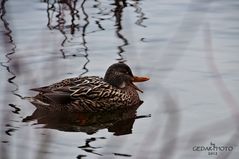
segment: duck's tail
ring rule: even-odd
[[[45,102],[40,99],[33,97],[27,97],[27,100],[29,100],[29,102],[33,104],[37,109],[46,109],[44,110],[49,109],[50,105],[50,104]]]

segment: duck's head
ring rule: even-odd
[[[130,86],[134,88],[142,93],[144,92],[141,90],[136,86],[135,86],[133,82],[143,82],[149,80],[149,78],[148,77],[144,77],[134,76],[129,66],[123,63],[117,63],[113,64],[108,68],[104,77],[104,81],[118,88],[124,88]]]

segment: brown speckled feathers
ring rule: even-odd
[[[128,107],[139,106],[142,102],[139,98],[137,91],[144,92],[136,86],[133,82],[143,82],[149,80],[149,77],[144,77],[134,76],[129,66],[123,63],[115,63],[110,66],[107,70],[103,79],[97,76],[89,76],[72,78],[66,79],[62,81],[48,86],[37,88],[31,89],[31,90],[39,92],[39,94],[31,98],[31,103],[35,105],[38,109],[50,111],[68,111],[73,112],[77,111],[84,112],[91,112],[108,111],[116,109],[124,108]]]
[[[32,89],[32,90],[40,92],[35,98],[36,99],[31,102],[38,107],[36,108],[51,110],[49,111],[60,110],[74,111],[89,112],[93,112],[97,111],[110,110],[124,107],[130,105],[138,105],[138,94],[130,91],[133,88],[119,89],[103,81],[103,78],[95,76],[87,76],[85,77],[70,78],[62,81],[49,86]],[[136,98],[130,98],[133,94]]]

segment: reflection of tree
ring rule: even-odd
[[[0,63],[0,65],[5,68],[10,75],[9,79],[8,77],[8,82],[12,85],[14,85],[15,89],[11,91],[13,94],[23,99],[25,97],[23,97],[19,94],[15,93],[19,90],[19,86],[13,81],[16,77],[16,73],[19,73],[20,71],[20,66],[19,61],[15,60],[16,61],[12,61],[11,55],[13,55],[14,54],[16,49],[16,45],[14,41],[14,39],[12,35],[12,30],[8,21],[10,21],[5,18],[6,14],[6,11],[5,6],[6,0],[3,0],[1,3],[0,13],[0,18],[3,23],[4,28],[5,30],[3,36],[2,36],[4,44],[5,52],[5,56],[7,60],[3,62],[2,60]],[[15,106],[14,109],[20,109]],[[8,90],[8,88],[5,89]],[[11,105],[12,104],[8,105],[11,106]]]
[[[116,34],[117,36],[123,43],[117,47],[119,51],[118,50],[118,55],[121,57],[116,60],[121,61],[125,61],[125,60],[122,55],[123,52],[125,52],[124,47],[128,45],[129,45],[129,43],[127,39],[121,32],[123,28],[121,23],[122,23],[123,10],[126,6],[127,8],[127,4],[126,0],[115,0],[114,3],[115,7],[116,6],[114,10],[115,22],[116,30]],[[138,18],[135,23],[136,24],[140,26],[144,27],[146,26],[142,24],[144,19],[146,19],[141,7],[139,7],[139,3],[138,0],[133,0],[134,4],[129,5],[135,8],[135,14],[136,12],[138,14]]]
[[[143,23],[144,20],[148,18],[145,17],[145,13],[141,10],[143,9],[139,6],[139,0],[134,0],[135,3],[131,5],[135,8],[135,13],[136,13],[139,15],[137,16],[138,18],[135,23],[136,24],[142,27],[146,27]]]
[[[53,1],[53,3],[49,3],[51,2],[48,0],[44,2],[48,3],[47,4],[47,13],[48,21],[47,25],[50,30],[54,29],[59,30],[64,37],[63,41],[61,42],[61,46],[64,47],[65,43],[68,39],[67,35],[66,34],[66,30],[70,30],[70,34],[72,35],[76,32],[74,31],[80,26],[76,24],[75,23],[75,19],[77,18],[79,19],[80,17],[78,13],[80,12],[76,9],[77,1],[79,0],[67,0]],[[71,12],[69,13],[71,18],[70,23],[70,25],[66,25],[66,18],[67,14],[64,12],[68,10]],[[60,49],[60,50],[62,54],[63,58],[67,58],[66,57],[64,50],[65,49]],[[54,19],[56,17],[57,18],[56,22],[58,23],[54,24]],[[56,16],[54,17],[54,15],[56,12]]]
[[[5,95],[3,98],[3,103],[4,105],[10,101],[12,102],[11,96],[7,96],[6,97],[5,93],[10,91],[9,90],[15,95],[21,98],[22,98],[21,95],[17,94],[16,92],[18,89],[18,85],[13,81],[16,77],[15,73],[13,72],[19,72],[19,63],[16,61],[12,61],[12,60],[11,56],[15,53],[16,47],[13,36],[12,35],[12,30],[10,26],[9,19],[10,18],[7,19],[6,15],[7,11],[5,7],[6,3],[6,0],[2,0],[0,6],[0,24],[3,24],[3,30],[0,34],[2,34],[0,37],[2,38],[5,57],[6,57],[6,61],[0,61],[0,65],[5,68],[7,72],[7,76],[11,75],[10,76],[7,80],[9,84],[5,85],[5,87],[2,93],[3,96]],[[8,123],[12,120],[12,113],[8,111],[2,111],[1,119],[2,123],[0,123],[1,127],[3,124],[5,128],[1,128],[1,139],[2,140],[0,146],[0,158],[9,158],[9,149],[4,146],[3,143],[7,143],[9,142],[6,136],[4,135],[11,136],[16,129],[13,125]],[[9,104],[7,105],[15,109],[16,110],[11,112],[18,114],[20,110],[15,104]],[[10,87],[10,86],[11,84],[15,87],[12,91]]]
[[[128,45],[128,41],[123,35],[121,32],[122,28],[122,23],[121,25],[122,19],[123,10],[126,6],[126,0],[115,0],[115,3],[114,4],[116,7],[114,11],[115,20],[116,32],[117,37],[122,40],[123,44],[119,45],[118,48],[119,51],[118,54],[120,57],[120,58],[116,60],[120,61],[124,61],[124,59],[122,55],[122,54],[124,51],[123,47]]]
[[[65,28],[70,29],[70,34],[74,34],[76,29],[80,26],[77,24],[75,24],[75,20],[80,18],[79,13],[80,12],[76,9],[77,3],[78,0],[61,0],[57,2],[55,1],[52,3],[49,2],[49,0],[47,0],[47,8],[48,22],[47,27],[48,25],[49,29],[57,29],[63,33],[64,35],[65,31],[64,30]],[[65,17],[66,16],[64,11],[65,11],[68,10],[70,11],[71,21],[70,25],[65,25],[66,22]],[[54,12],[55,12],[59,13],[55,16],[59,19],[57,19],[57,23],[58,24],[54,25],[52,23]],[[52,11],[52,14],[50,14],[50,11]],[[54,6],[57,5],[58,5],[58,7]]]
[[[9,74],[11,74],[11,76],[8,80],[8,82],[15,86],[15,90],[12,91],[13,93],[14,94],[20,97],[22,97],[21,96],[15,93],[18,89],[18,85],[12,81],[17,77],[12,69],[10,69],[10,64],[14,67],[11,67],[17,71],[19,70],[17,61],[13,62],[12,61],[11,55],[15,53],[16,47],[12,34],[12,29],[11,31],[10,25],[6,18],[5,19],[6,11],[5,6],[6,0],[4,0],[1,2],[1,6],[0,13],[1,13],[0,18],[3,23],[3,25],[5,30],[3,36],[2,36],[4,43],[5,50],[6,52],[5,56],[7,60],[4,62],[1,61],[1,66],[5,67]]]
[[[82,11],[85,17],[84,16],[85,25],[83,25],[82,34],[82,44],[84,48],[85,57],[84,55],[85,59],[86,57],[86,62],[83,67],[83,69],[86,71],[81,74],[82,75],[88,72],[88,68],[87,70],[86,66],[89,62],[90,61],[88,57],[88,48],[86,44],[87,44],[85,37],[86,37],[86,29],[89,24],[89,22],[88,17],[89,17],[87,13],[85,12],[84,5],[86,1],[87,0],[83,0],[82,4],[81,5]]]
[[[100,147],[94,147],[90,145],[90,143],[99,139],[105,139],[105,137],[101,137],[97,138],[94,137],[87,139],[86,138],[85,145],[77,147],[88,153],[96,154],[97,155],[102,156],[102,154],[95,152],[98,148],[102,148]],[[78,155],[79,157],[83,155]]]
[[[89,19],[89,15],[85,9],[86,0],[81,1],[77,6],[78,0],[53,0],[55,1],[44,0],[47,4],[47,11],[48,23],[47,25],[50,30],[59,30],[64,37],[61,43],[62,48],[59,50],[62,54],[63,58],[67,58],[65,51],[65,44],[70,40],[69,35],[74,35],[77,31],[81,31],[82,42],[81,45],[83,48],[84,53],[79,55],[86,57],[86,63],[83,69],[86,70],[83,74],[89,70],[85,67],[89,61],[88,56],[88,48],[86,38],[86,31],[90,23]],[[134,0],[129,3],[125,0],[115,0],[113,4],[114,8],[107,11],[107,7],[103,6],[101,0],[95,0],[95,3],[92,7],[100,11],[96,14],[101,17],[96,18],[94,14],[90,16],[95,19],[94,22],[97,26],[99,30],[92,31],[87,33],[93,33],[97,31],[105,31],[106,29],[102,26],[101,22],[105,20],[110,20],[115,19],[115,25],[116,29],[115,33],[118,38],[122,41],[120,45],[116,47],[118,50],[117,54],[119,55],[118,61],[125,61],[122,54],[125,50],[125,46],[129,45],[128,39],[122,33],[123,28],[122,25],[123,9],[128,6],[135,8],[135,13],[138,14],[138,18],[135,23],[135,24],[140,26],[145,27],[142,23],[145,18],[144,14],[139,6],[139,0]],[[109,17],[112,13],[114,14]],[[84,23],[83,25],[79,23]],[[82,15],[79,14],[82,13]],[[69,17],[70,15],[70,21]]]
[[[87,67],[86,66],[89,62],[90,61],[88,57],[88,48],[86,40],[86,30],[89,23],[88,17],[89,17],[84,8],[84,7],[86,0],[83,0],[80,6],[83,15],[81,16],[80,16],[78,8],[77,7],[78,0],[62,0],[50,2],[49,0],[48,0],[44,2],[48,3],[47,4],[47,13],[48,21],[47,25],[50,30],[59,30],[60,32],[64,37],[64,38],[61,43],[62,49],[61,47],[60,51],[62,54],[63,58],[66,58],[70,55],[66,55],[65,50],[65,46],[66,42],[70,42],[71,39],[73,39],[73,38],[69,38],[69,36],[73,36],[76,32],[76,31],[80,31],[82,28],[81,33],[82,41],[81,46],[84,48],[79,51],[83,50],[83,54],[77,54],[81,57],[85,57],[86,61],[84,65],[83,66],[83,70],[86,70],[80,75],[87,73],[88,71]],[[81,17],[82,17],[82,19],[85,23],[81,26],[79,22],[80,21],[80,17]],[[70,24],[67,23],[68,16],[70,16]],[[75,54],[71,55],[70,56],[78,56]],[[78,20],[78,23],[75,21]],[[68,13],[67,11],[69,11],[69,15]]]

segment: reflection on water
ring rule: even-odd
[[[126,6],[126,0],[115,0],[114,3],[115,1],[114,5],[116,6],[114,10],[115,22],[116,30],[116,34],[118,38],[122,40],[123,44],[119,46],[118,45],[118,50],[119,50],[118,54],[120,58],[116,59],[119,61],[124,61],[124,59],[122,55],[122,54],[124,51],[123,47],[128,45],[128,41],[123,35],[121,32],[122,28],[122,24],[121,24],[122,22],[123,10]]]
[[[24,122],[35,120],[38,122],[34,124],[44,124],[44,128],[48,128],[55,129],[63,131],[78,132],[84,132],[88,134],[93,134],[97,132],[98,130],[107,128],[109,132],[113,132],[115,136],[116,135],[123,135],[132,133],[132,127],[135,120],[135,119],[145,117],[149,117],[147,116],[137,116],[135,111],[139,108],[137,107],[125,110],[120,110],[107,112],[95,113],[52,113],[35,110],[31,116],[28,116],[23,119]]]
[[[90,145],[90,143],[100,139],[106,139],[105,137],[101,137],[95,138],[96,137],[92,137],[87,139],[86,138],[85,145],[77,147],[88,153],[96,154],[97,155],[102,156],[102,154],[96,152],[94,152],[98,149],[103,147],[95,147]],[[83,157],[87,157],[83,155],[78,155],[77,158]]]
[[[1,79],[0,86],[0,131],[0,158],[59,158],[144,158],[162,159],[179,158],[227,158],[231,159],[238,158],[238,102],[238,35],[238,1],[234,0],[222,1],[207,0],[203,1],[173,1],[117,0],[112,1],[104,0],[46,0],[34,1],[2,0],[0,5],[0,75]],[[28,89],[38,85],[45,85],[70,76],[89,74],[102,76],[106,67],[114,61],[127,61],[136,72],[148,73],[152,80],[144,89],[142,96],[145,102],[139,109],[125,112],[118,112],[102,114],[46,114],[33,110],[32,106],[23,97],[32,95]],[[235,149],[231,152],[218,152],[218,156],[210,156],[203,152],[193,152],[192,147],[196,145],[207,145],[211,142],[220,145],[232,145]],[[140,116],[139,114],[153,114],[149,119],[144,115]],[[144,54],[134,54],[140,51]],[[142,120],[134,120],[142,117]]]
[[[6,4],[7,0],[2,0],[1,2],[0,11],[0,15],[1,23],[4,25],[0,25],[1,26],[3,26],[1,31],[0,34],[0,41],[2,41],[2,48],[4,51],[4,58],[1,58],[0,65],[4,68],[5,72],[5,76],[8,78],[7,81],[6,85],[4,85],[1,89],[5,92],[9,92],[9,90],[12,94],[11,96],[7,96],[7,98],[4,94],[0,94],[3,98],[1,105],[5,107],[9,106],[15,109],[13,112],[1,111],[0,124],[1,129],[0,135],[1,139],[0,148],[0,158],[8,158],[9,152],[9,150],[5,148],[2,144],[8,144],[10,139],[9,139],[18,128],[13,126],[11,122],[11,120],[13,120],[14,115],[11,113],[18,114],[22,110],[14,104],[12,104],[14,101],[13,95],[22,98],[22,96],[15,92],[17,92],[19,88],[19,86],[13,81],[16,77],[16,73],[19,73],[20,66],[18,62],[13,60],[11,56],[15,53],[16,49],[16,45],[12,33],[13,33],[12,28],[13,28],[11,24],[10,25],[11,20],[7,14]],[[9,101],[12,103],[8,104],[6,104],[10,102]]]
[[[94,4],[92,7],[99,10],[98,15],[100,18],[93,16],[89,17],[89,16],[85,9],[86,1],[78,2],[78,0],[71,0],[51,1],[44,1],[47,5],[47,15],[48,21],[47,25],[50,30],[54,29],[55,30],[59,30],[64,37],[61,43],[62,49],[60,49],[63,58],[66,58],[67,56],[64,49],[66,42],[70,42],[72,38],[74,38],[75,31],[81,32],[81,36],[82,40],[81,44],[83,47],[83,54],[74,54],[70,56],[85,56],[87,63],[84,65],[85,73],[89,72],[86,66],[89,61],[88,56],[88,52],[87,39],[86,41],[87,34],[93,33],[99,31],[104,31],[105,29],[100,22],[107,20],[111,20],[111,18],[104,18],[104,16],[112,14],[111,12],[105,12],[105,8],[103,7],[101,2],[96,0],[97,4]],[[122,24],[123,10],[127,5],[126,0],[115,0],[113,4],[109,4],[115,7],[112,10],[113,14],[112,17],[115,17],[115,33],[122,42],[119,46],[117,46],[118,50],[117,54],[119,55],[118,61],[124,62],[126,60],[123,56],[125,46],[130,45],[125,35],[121,34],[122,28]],[[143,13],[138,1],[133,1],[133,3],[129,3],[128,6],[134,7],[136,11],[134,12],[138,14],[138,18],[135,23],[140,26],[147,27],[142,23],[146,18],[144,13]],[[97,24],[99,30],[94,31],[90,32],[87,32],[87,28],[90,24],[89,18],[93,18],[95,19],[94,23]]]
[[[47,13],[48,21],[47,25],[50,30],[52,29],[56,29],[60,31],[61,33],[65,35],[65,29],[70,29],[70,34],[74,34],[76,29],[79,30],[79,24],[75,24],[75,20],[78,19],[79,21],[80,17],[79,12],[76,8],[76,7],[78,0],[73,0],[71,1],[67,0],[57,1],[59,2],[53,1],[52,4],[49,0],[44,2],[48,3],[47,4]],[[65,11],[66,11],[68,10],[71,12],[69,13],[71,18],[70,20],[71,24],[69,25],[65,25],[67,20],[65,18]],[[54,24],[54,18],[58,18],[57,19],[56,21],[58,22],[56,25],[52,24],[53,22]],[[63,45],[66,39],[65,38],[62,44]],[[85,1],[82,2],[82,3],[83,4]],[[53,15],[56,14],[56,16]]]
[[[48,1],[43,1],[48,4],[47,5],[47,15],[48,21],[47,25],[50,30],[54,29],[60,31],[64,38],[61,43],[62,48],[59,50],[62,54],[62,58],[66,58],[69,56],[77,57],[77,56],[81,57],[85,57],[86,61],[83,67],[83,70],[86,70],[80,75],[82,75],[88,72],[87,65],[90,61],[88,57],[88,48],[86,40],[86,31],[87,27],[89,24],[88,16],[86,12],[85,13],[84,5],[86,1],[87,0],[83,0],[80,5],[80,8],[82,12],[82,15],[80,15],[79,10],[75,7],[77,7],[78,0],[69,0],[53,1],[46,0]],[[72,36],[74,35],[76,30],[81,32],[81,36],[82,40],[81,44],[82,48],[80,54],[78,54],[66,55],[64,48],[66,42],[70,43],[71,39],[75,37]],[[83,19],[84,23],[83,25],[80,25],[80,20]],[[68,21],[68,15],[66,14],[69,14],[70,18]],[[78,20],[77,22],[75,21]]]
[[[7,19],[5,18],[7,13],[5,8],[6,0],[3,0],[1,3],[1,7],[0,12],[1,10],[1,15],[0,17],[4,27],[4,31],[2,35],[2,40],[3,40],[5,45],[4,45],[6,61],[2,62],[2,61],[0,62],[1,66],[3,66],[11,76],[8,80],[9,83],[15,86],[15,90],[11,91],[14,93],[18,90],[18,85],[12,81],[17,77],[12,69],[18,70],[19,68],[19,67],[18,63],[11,64],[13,63],[12,60],[11,55],[15,53],[16,47],[12,34],[12,31],[9,23]],[[10,65],[14,66],[12,67],[14,68],[10,69]]]
[[[85,0],[81,1],[75,0],[41,0],[46,6],[47,21],[46,25],[50,31],[58,31],[62,36],[59,48],[55,46],[63,59],[74,58],[84,58],[85,62],[82,66],[83,71],[80,75],[90,72],[86,65],[90,62],[89,53],[89,48],[87,39],[88,35],[102,31],[103,32],[107,31],[106,27],[101,23],[110,22],[114,19],[113,29],[114,28],[116,37],[121,41],[116,48],[119,50],[115,53],[119,56],[118,61],[124,61],[126,60],[123,54],[125,52],[125,48],[129,43],[126,37],[122,32],[123,28],[122,23],[124,9],[129,6],[135,8],[135,13],[139,14],[139,18],[136,22],[137,25],[142,26],[143,18],[144,14],[139,6],[138,1],[132,1],[132,4],[127,4],[127,0],[115,0],[113,4],[109,4],[108,8],[99,0],[95,0],[95,4]],[[135,119],[149,117],[144,115],[139,116],[136,111],[139,108],[96,114],[88,113],[81,113],[63,114],[55,113],[55,114],[43,112],[36,110],[30,115],[21,120],[27,122],[34,122],[34,125],[39,125],[43,124],[43,128],[61,130],[59,131],[72,132],[84,132],[89,135],[96,134],[99,130],[106,129],[114,135],[117,136],[129,134],[132,134],[132,129],[135,122]],[[11,93],[23,99],[22,95],[18,94],[19,87],[14,81],[17,76],[15,73],[21,74],[20,66],[22,66],[21,55],[15,56],[14,62],[11,56],[15,54],[17,46],[14,41],[11,28],[9,22],[12,20],[6,18],[6,12],[5,5],[7,1],[3,0],[1,3],[1,20],[3,23],[5,29],[3,38],[5,50],[5,56],[7,61],[1,61],[1,64],[11,76],[7,81],[10,84],[15,86],[15,89]],[[13,114],[22,116],[20,107],[16,104],[11,103],[7,105],[11,108],[11,111],[3,116],[4,120],[2,123],[6,125],[4,127],[7,129],[3,132],[8,136],[13,136],[20,127],[13,126],[17,123],[11,124],[7,124],[14,118]],[[43,133],[48,134],[39,139],[40,144],[39,151],[35,154],[40,158],[45,158],[46,154],[40,152],[47,151],[51,143],[52,137],[51,133],[47,133],[44,129]],[[88,154],[103,155],[96,151],[99,147],[90,146],[90,143],[97,140],[106,139],[105,137],[91,137],[85,139],[85,144],[77,147]],[[9,152],[4,150],[5,146],[1,147],[1,158],[7,158],[12,150],[9,148]],[[98,11],[97,15],[92,14],[87,5],[89,5]],[[115,152],[114,155],[119,156],[129,157],[132,155]],[[97,29],[93,30],[90,30],[91,24],[96,24]],[[86,157],[87,155],[80,154],[76,157],[79,158]],[[8,85],[6,85],[4,93],[10,90]],[[70,50],[73,45],[77,53]],[[9,143],[6,140],[2,140],[1,143]],[[51,65],[54,67],[58,67],[57,63]],[[8,99],[13,103],[14,99]],[[8,103],[7,101],[3,101],[4,104]],[[47,144],[43,146],[45,142]]]

